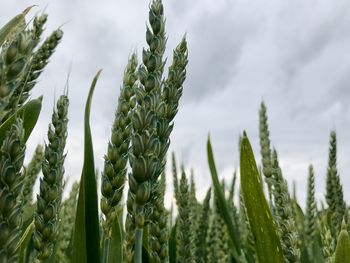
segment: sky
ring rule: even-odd
[[[329,138],[330,130],[336,130],[338,138],[338,166],[346,200],[350,201],[350,110],[350,2],[346,0],[331,1],[321,0],[271,0],[267,1],[247,0],[163,0],[166,19],[168,66],[172,59],[172,51],[185,33],[188,41],[189,59],[183,93],[171,138],[171,150],[175,151],[179,164],[183,163],[187,170],[194,168],[198,199],[202,199],[211,182],[206,155],[206,140],[210,133],[220,177],[230,182],[234,169],[238,169],[238,137],[245,129],[253,146],[256,158],[260,164],[260,152],[258,134],[258,112],[262,99],[267,105],[272,146],[277,149],[283,173],[290,186],[295,182],[299,201],[305,204],[307,169],[310,162],[315,166],[316,186],[316,195],[319,200],[324,200]],[[27,18],[44,11],[49,15],[45,36],[60,26],[64,32],[64,37],[32,93],[32,97],[44,95],[43,108],[37,125],[28,143],[27,160],[37,144],[44,143],[55,99],[63,93],[69,71],[69,93],[70,101],[67,152],[65,167],[69,185],[80,177],[83,160],[83,112],[89,86],[95,73],[102,67],[103,72],[97,85],[93,99],[91,122],[96,166],[101,170],[116,106],[124,69],[130,54],[136,50],[140,56],[145,43],[145,28],[148,15],[148,1],[136,0],[101,0],[97,2],[90,0],[61,0],[27,1],[1,1],[0,24],[4,23],[30,5],[35,4]],[[170,172],[166,205],[170,206],[172,186]]]

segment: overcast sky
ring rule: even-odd
[[[336,129],[338,137],[338,163],[346,199],[350,200],[350,2],[346,0],[331,1],[313,0],[262,1],[254,0],[164,0],[168,41],[166,54],[170,63],[172,50],[186,32],[188,41],[189,61],[184,91],[171,139],[171,149],[176,151],[178,161],[195,171],[199,199],[203,196],[210,183],[206,154],[206,139],[210,131],[219,173],[228,180],[238,165],[238,136],[245,128],[253,145],[256,158],[260,161],[258,134],[258,112],[261,99],[267,104],[272,143],[277,149],[284,174],[290,183],[295,180],[300,201],[305,202],[307,167],[311,163],[315,166],[317,197],[322,199],[324,194],[330,130]],[[66,172],[72,182],[80,178],[82,165],[83,115],[85,101],[91,80],[98,69],[103,68],[103,73],[97,85],[93,102],[91,119],[96,165],[101,169],[125,66],[130,53],[136,49],[140,55],[145,42],[145,25],[148,14],[148,1],[140,0],[62,0],[30,1],[13,0],[1,2],[0,25],[31,4],[37,4],[28,17],[44,10],[49,14],[46,34],[63,25],[64,37],[33,93],[33,97],[44,94],[44,105],[39,121],[29,142],[28,149],[29,157],[37,143],[43,143],[51,116],[54,98],[62,94],[71,63],[70,87],[69,134],[67,145]],[[168,184],[171,191],[171,179],[169,174]]]

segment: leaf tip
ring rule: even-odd
[[[99,77],[103,70],[104,69],[99,69],[97,73],[96,74],[97,79]]]
[[[27,7],[22,13],[22,15],[25,15],[23,16],[27,15],[32,8],[37,6],[38,5],[34,5]]]

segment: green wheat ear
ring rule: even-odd
[[[132,111],[135,105],[134,91],[137,79],[137,71],[136,71],[138,63],[136,54],[133,54],[129,60],[124,73],[124,78],[118,101],[118,106],[115,115],[115,119],[113,125],[111,139],[108,145],[107,153],[105,156],[104,169],[102,173],[101,194],[102,192],[101,209],[107,219],[106,230],[108,235],[109,227],[113,221],[113,219],[116,215],[116,208],[119,204],[122,197],[127,170],[126,167],[128,159],[128,155],[131,132],[131,117]]]
[[[23,31],[17,35],[7,48],[2,47],[1,51],[0,62],[0,75],[2,76],[0,80],[0,121],[3,122],[5,121],[5,116],[9,113],[8,107],[15,91],[17,87],[21,81],[22,75],[30,58],[32,51],[34,47],[34,41],[31,34],[28,32]]]
[[[330,214],[331,218],[331,222],[332,226],[331,231],[334,241],[336,239],[340,230],[341,224],[343,218],[346,214],[346,206],[343,195],[343,191],[339,175],[337,168],[337,143],[336,134],[333,130],[330,135],[329,157],[328,164],[326,182],[326,199],[328,206],[328,210]]]
[[[332,236],[331,232],[329,228],[324,228],[322,233],[323,249],[323,255],[326,263],[333,263],[334,261],[335,242],[332,237]]]
[[[43,146],[42,145],[38,145],[35,150],[34,154],[31,160],[25,170],[25,175],[23,188],[22,193],[23,207],[25,207],[33,202],[33,188],[39,174],[41,170],[42,163],[44,158]]]
[[[275,216],[276,222],[279,228],[279,232],[281,240],[282,246],[285,262],[300,262],[300,250],[298,240],[298,233],[297,233],[295,220],[293,212],[291,198],[288,189],[287,181],[283,178],[281,169],[279,165],[278,158],[276,150],[273,150],[272,157],[272,164],[273,192],[275,207]]]
[[[57,102],[56,107],[52,116],[52,124],[49,125],[48,136],[49,143],[45,146],[45,158],[42,167],[43,178],[40,181],[40,193],[37,197],[37,206],[34,218],[35,226],[33,236],[34,246],[37,252],[36,258],[39,262],[43,262],[49,258],[56,241],[58,225],[59,221],[58,220],[62,197],[63,187],[64,163],[65,156],[64,151],[66,143],[68,117],[67,119],[69,101],[66,95],[62,95]]]
[[[59,215],[61,221],[59,226],[59,230],[57,238],[58,241],[56,253],[55,257],[57,258],[58,262],[64,262],[67,256],[68,248],[72,238],[74,227],[76,207],[77,205],[77,198],[79,190],[79,183],[75,182],[72,187],[68,198],[62,202],[62,207],[60,213],[60,217]]]
[[[211,192],[211,188],[209,188],[203,201],[203,203],[200,210],[199,217],[198,225],[196,230],[195,249],[195,256],[196,262],[200,263],[204,263],[207,262],[206,253],[206,248],[208,244],[206,240],[209,228],[210,218],[210,206]]]
[[[268,122],[267,109],[264,102],[261,102],[259,114],[259,129],[260,147],[260,151],[262,158],[262,172],[265,178],[266,184],[267,182],[270,204],[271,207],[272,199],[272,181],[271,177],[272,173],[272,161],[271,148],[270,144],[271,144],[269,136],[270,134],[268,126]]]
[[[36,16],[33,21],[33,26],[31,30],[35,44],[36,46],[40,41],[41,37],[44,30],[44,27],[47,21],[48,15],[46,14],[43,14]]]
[[[129,196],[134,204],[134,211],[137,236],[137,245],[136,249],[138,262],[141,262],[142,237],[142,230],[146,223],[148,211],[146,211],[146,207],[149,203],[151,195],[152,186],[152,182],[157,180],[159,176],[158,171],[162,172],[159,166],[163,166],[162,157],[158,162],[159,150],[161,146],[157,136],[157,115],[155,111],[160,105],[160,101],[161,81],[164,64],[162,57],[165,49],[165,39],[163,7],[161,0],[153,0],[150,6],[149,21],[152,29],[147,27],[147,31],[146,36],[149,49],[143,51],[143,62],[138,71],[140,84],[135,91],[138,104],[134,111],[132,119],[133,134],[131,151],[129,155],[129,159],[132,171],[129,175]]]
[[[163,172],[158,182],[155,195],[152,197],[156,200],[152,200],[152,204],[153,212],[150,217],[150,221],[149,228],[151,255],[155,263],[156,262],[169,262],[168,241],[168,235],[169,237],[168,228],[168,213],[164,206],[164,199],[166,188],[166,177],[165,172]]]
[[[171,156],[172,172],[173,183],[174,193],[175,199],[178,199],[179,185],[178,174],[177,170],[177,166],[175,152],[172,152]]]
[[[22,189],[24,174],[21,170],[23,163],[25,152],[24,134],[23,123],[21,119],[17,119],[7,133],[0,150],[0,225],[1,229],[0,242],[0,262],[16,262],[18,257],[16,250],[21,234],[22,220],[21,218],[22,204],[19,197]]]
[[[217,196],[214,191],[214,207],[211,220],[210,228],[209,230],[207,243],[208,245],[208,262],[216,262],[221,263],[228,262],[230,253],[228,245],[229,239],[227,233],[227,228],[225,224],[224,220],[221,215],[219,201]]]
[[[23,105],[28,99],[31,91],[35,85],[39,77],[48,63],[51,56],[54,53],[57,46],[60,42],[63,36],[63,31],[60,29],[58,29],[53,32],[31,56],[31,58],[24,70],[11,98],[7,106],[8,114],[10,114],[14,112],[18,106]],[[39,34],[39,32],[34,31],[34,34]],[[40,30],[39,28],[35,30]],[[37,35],[35,39],[38,37]]]
[[[143,63],[139,68],[138,72],[140,85],[135,90],[137,105],[133,114],[132,123],[133,131],[131,151],[129,155],[130,164],[132,171],[129,175],[129,187],[128,202],[133,203],[133,209],[134,221],[136,226],[135,255],[135,262],[141,262],[143,228],[147,223],[149,216],[152,212],[152,208],[155,204],[151,201],[155,199],[158,179],[164,169],[166,153],[169,147],[170,142],[169,138],[173,127],[172,121],[177,111],[178,103],[182,93],[182,84],[185,78],[185,72],[183,66],[187,65],[187,47],[185,39],[180,43],[179,49],[181,54],[174,53],[174,58],[173,63],[169,70],[169,75],[164,84],[162,77],[165,63],[163,57],[166,42],[165,31],[165,21],[162,0],[153,0],[150,6],[149,17],[149,26],[147,26],[146,37],[148,48],[143,50],[142,57]]]
[[[195,251],[194,250],[194,242],[192,232],[192,224],[190,204],[189,195],[189,187],[188,183],[184,169],[182,171],[179,188],[179,198],[177,201],[178,210],[178,214],[177,231],[176,230],[177,238],[177,258],[179,262],[190,263],[194,262]]]
[[[306,224],[305,229],[307,241],[308,246],[311,247],[313,241],[315,237],[317,224],[317,216],[315,196],[315,185],[314,170],[312,165],[310,165],[308,171],[309,169],[307,189],[307,196],[306,217]]]

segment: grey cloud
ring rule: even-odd
[[[339,169],[345,189],[345,196],[349,200],[350,178],[347,168],[350,164],[350,141],[347,135],[350,129],[349,94],[348,90],[350,62],[347,56],[350,51],[350,37],[348,33],[350,22],[350,3],[345,0],[335,2],[325,1],[283,1],[183,0],[174,1],[164,0],[167,17],[168,47],[166,54],[170,63],[173,49],[186,32],[189,45],[189,63],[183,96],[173,132],[171,148],[176,151],[179,163],[183,162],[187,168],[194,167],[199,194],[203,194],[210,183],[206,157],[205,142],[210,131],[219,171],[227,179],[238,165],[238,136],[245,128],[248,132],[258,161],[260,160],[258,134],[258,113],[260,101],[264,99],[267,103],[272,143],[278,150],[283,171],[291,186],[292,179],[297,181],[299,199],[304,202],[307,167],[310,162],[315,165],[316,174],[317,196],[322,199],[327,161],[328,137],[330,129],[336,129],[339,136]],[[68,150],[66,170],[72,179],[79,179],[82,162],[82,142],[83,112],[85,100],[92,77],[99,68],[105,68],[95,92],[91,117],[97,167],[101,168],[113,118],[124,68],[129,54],[136,49],[140,56],[144,41],[145,22],[148,14],[147,1],[120,1],[105,0],[97,7],[92,0],[82,1],[55,0],[42,2],[40,8],[47,8],[49,15],[48,32],[64,23],[65,37],[35,90],[33,96],[44,94],[44,108],[37,127],[30,140],[29,153],[37,143],[44,140],[53,105],[53,95],[59,96],[64,87],[69,65],[72,61],[72,70],[70,80],[70,114]],[[5,1],[0,12],[0,23],[3,24],[10,14],[15,14],[27,7],[25,2]]]

